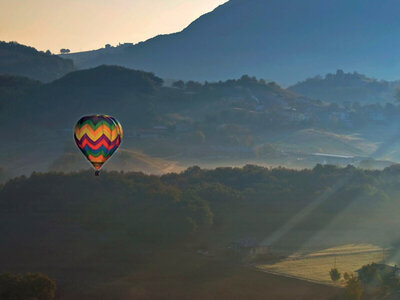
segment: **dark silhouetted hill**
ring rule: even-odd
[[[294,85],[288,88],[292,92],[306,96],[311,98],[329,102],[340,103],[348,102],[373,103],[395,102],[394,94],[395,88],[400,84],[397,82],[379,81],[375,79],[369,78],[364,75],[355,72],[353,73],[345,73],[341,70],[339,70],[334,74],[329,73],[325,77],[319,76],[309,78]]]
[[[118,116],[127,125],[137,128],[160,125],[164,126],[175,125],[166,119],[168,114],[181,114],[196,121],[203,122],[205,117],[210,114],[214,114],[221,110],[228,109],[232,110],[232,106],[242,108],[235,114],[242,114],[247,111],[251,114],[251,110],[276,110],[291,106],[296,107],[300,105],[321,105],[316,102],[283,89],[276,84],[270,83],[243,75],[239,80],[202,84],[198,82],[182,82],[183,87],[164,87],[162,79],[150,73],[128,69],[123,67],[102,65],[93,69],[74,71],[55,81],[41,86],[33,92],[25,94],[18,110],[12,118],[23,118],[28,111],[31,116],[31,120],[35,120],[34,126],[47,126],[54,121],[59,126],[72,126],[68,122],[73,122],[82,115],[102,112]]]
[[[26,94],[28,91],[32,91],[36,89],[43,84],[39,81],[30,79],[26,77],[22,77],[9,75],[0,75],[0,101],[12,101],[17,98],[18,98],[22,95]]]
[[[5,74],[23,76],[42,81],[47,82],[54,80],[61,77],[67,73],[74,70],[74,66],[72,61],[68,59],[64,59],[50,53],[38,51],[35,48],[22,45],[15,42],[0,42],[0,74]]]
[[[250,261],[266,246],[269,256],[259,256],[265,264],[299,251],[309,251],[351,243],[369,243],[385,246],[398,242],[399,183],[400,171],[398,166],[379,171],[363,171],[353,167],[339,168],[331,165],[317,166],[311,170],[271,169],[248,165],[242,168],[220,168],[209,170],[192,167],[179,174],[170,174],[159,177],[135,173],[105,172],[99,177],[93,176],[92,172],[67,173],[38,173],[13,179],[0,186],[0,243],[8,247],[0,247],[0,262],[3,270],[19,273],[27,270],[46,273],[56,280],[62,299],[224,299],[296,299],[332,299],[335,290],[324,285],[313,286],[289,285],[284,278],[271,282],[271,278],[261,278],[249,273],[250,268],[235,271],[231,268]],[[387,256],[396,261],[397,256]],[[77,292],[79,296],[66,295]]]
[[[144,42],[136,44],[127,44],[63,56],[73,59],[78,67],[91,67],[103,64],[114,64],[154,72],[163,78],[174,78],[200,80],[215,80],[239,77],[243,74],[251,74],[261,78],[273,79],[281,83],[293,83],[316,74],[327,73],[333,69],[355,70],[380,78],[396,78],[400,68],[397,49],[400,45],[400,40],[395,37],[399,35],[399,6],[396,0],[373,1],[352,0],[323,1],[317,0],[231,0],[199,18],[182,31],[177,33],[157,36]]]
[[[116,92],[121,92],[121,90],[126,90],[140,92],[144,92],[144,93],[153,91],[157,87],[161,87],[163,80],[150,73],[139,71],[129,69],[117,66],[108,66],[104,65],[92,69],[76,71],[68,74],[60,79],[53,82],[48,85],[51,88],[60,88],[68,90],[94,89],[102,91],[113,90]]]

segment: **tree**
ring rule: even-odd
[[[365,291],[370,292],[370,291],[374,292],[379,291],[384,294],[388,292],[394,291],[398,289],[400,285],[399,279],[397,275],[398,267],[392,267],[384,265],[381,265],[374,263],[363,266],[358,272],[360,281]]]
[[[362,284],[361,283],[358,277],[353,274],[344,273],[344,279],[346,280],[345,293],[344,291],[345,297],[346,299],[351,300],[360,300],[362,296],[363,292]]]
[[[381,285],[380,290],[383,294],[386,294],[400,289],[400,283],[398,275],[396,274],[397,272],[397,267],[395,267],[392,271],[387,273],[382,276],[382,281]]]
[[[360,281],[362,284],[364,288],[371,289],[378,289],[382,282],[382,277],[379,270],[378,265],[374,263],[366,265],[364,265],[358,272]]]
[[[62,54],[66,54],[70,53],[70,49],[63,48],[61,49],[60,50],[61,55]]]
[[[201,89],[202,88],[202,84],[198,82],[192,81],[190,81],[186,83],[186,89],[190,91],[197,91]]]
[[[329,273],[332,281],[335,282],[336,282],[341,279],[341,274],[338,270],[337,268],[332,268]]]
[[[183,89],[185,87],[185,83],[181,80],[173,82],[172,86],[176,88]]]

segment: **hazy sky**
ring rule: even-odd
[[[0,0],[0,40],[7,41],[14,41],[36,47],[40,50],[45,50],[49,49],[56,54],[60,48],[69,48],[72,52],[101,48],[107,43],[114,45],[125,42],[138,42],[149,38],[161,33],[167,33],[179,31],[201,15],[213,9],[228,0],[62,0]]]

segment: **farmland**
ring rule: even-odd
[[[259,269],[269,273],[308,280],[314,282],[329,284],[333,284],[329,275],[329,271],[335,266],[343,274],[346,272],[350,273],[356,271],[364,265],[369,264],[373,262],[377,263],[382,262],[388,251],[377,246],[369,244],[363,244],[357,245],[353,244],[349,244],[306,254],[294,254],[283,260],[273,264],[265,265],[258,265]],[[343,285],[342,280],[338,285]]]

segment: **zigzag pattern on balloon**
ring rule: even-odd
[[[91,149],[90,147],[86,147],[82,149],[86,154],[90,154],[94,156],[99,156],[100,154],[106,157],[110,156],[118,147],[118,145],[115,146],[109,149],[103,146],[97,149]]]
[[[101,168],[102,166],[118,148],[122,140],[122,127],[116,119],[105,115],[95,115],[81,118],[75,126],[75,133],[74,135],[76,144],[82,152],[97,170]]]
[[[95,129],[94,129],[88,124],[87,124],[83,126],[83,127],[75,129],[75,134],[78,140],[82,140],[80,139],[85,135],[86,135],[93,141],[95,141],[104,135],[105,136],[111,141],[114,141],[118,136],[119,138],[119,131],[117,127],[115,126],[114,125],[112,129],[111,126],[106,125],[102,125]]]
[[[119,146],[121,139],[122,138],[118,137],[113,141],[111,141],[105,136],[101,136],[98,140],[94,141],[89,137],[85,134],[80,140],[76,139],[76,144],[77,142],[78,147],[83,148],[87,147],[87,146],[94,150],[97,149],[102,146],[107,147],[105,148],[110,149],[115,146]]]

